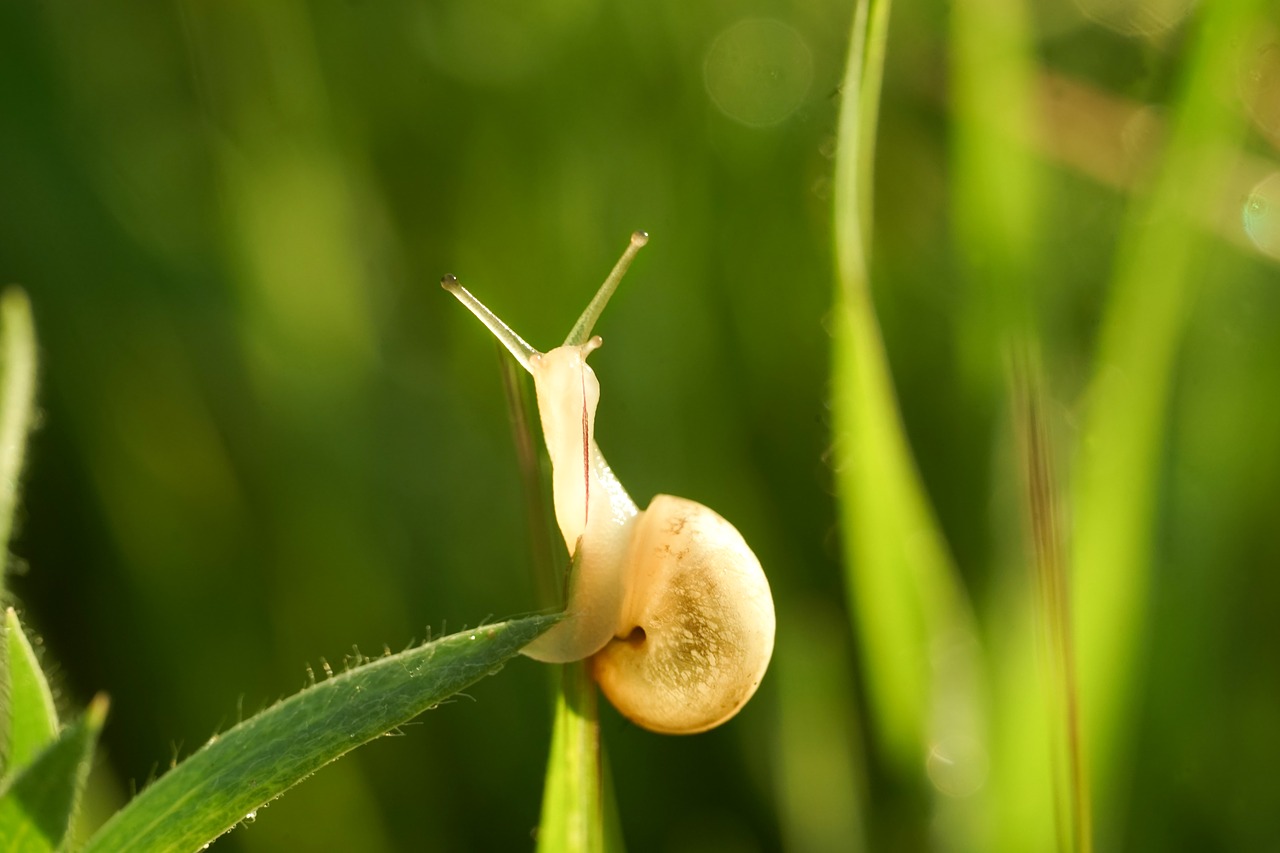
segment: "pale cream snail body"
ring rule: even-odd
[[[736,529],[710,508],[683,498],[660,494],[640,511],[607,464],[595,441],[595,419],[601,386],[585,358],[602,344],[592,333],[594,324],[647,235],[637,232],[619,261],[562,345],[544,353],[535,350],[449,275],[441,283],[492,331],[534,379],[539,412],[553,470],[553,497],[557,522],[576,567],[570,580],[565,619],[525,648],[524,654],[549,663],[589,659],[592,674],[607,697],[623,715],[649,730],[680,735],[705,731],[731,718],[755,692],[769,663],[776,631],[771,591],[759,562]]]

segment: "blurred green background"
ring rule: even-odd
[[[956,845],[925,772],[903,773],[871,726],[843,579],[830,450],[831,170],[852,3],[352,3],[3,4],[0,8],[0,279],[30,292],[41,343],[41,423],[31,446],[12,587],[26,619],[42,634],[68,708],[105,689],[113,698],[90,820],[220,730],[304,684],[305,670],[436,633],[537,608],[517,470],[494,344],[436,282],[450,271],[537,347],[558,344],[637,227],[653,236],[598,327],[607,344],[592,360],[604,388],[596,434],[617,475],[640,502],[661,491],[702,500],[738,525],[765,565],[779,607],[778,652],[758,697],[728,726],[690,739],[650,736],[607,710],[602,726],[631,850],[947,849]],[[1206,242],[1183,313],[1154,459],[1150,571],[1127,639],[1135,650],[1096,823],[1107,849],[1260,849],[1279,838],[1280,696],[1280,303],[1277,157],[1280,48],[1269,30],[1221,66],[1221,99],[1241,116],[1234,177],[1199,219]],[[966,132],[953,119],[950,4],[899,2],[893,11],[879,138],[873,288],[908,439],[985,642],[1035,645],[1001,621],[1020,584],[1022,529],[1003,378],[986,351],[1001,321],[980,307],[984,265],[1011,268],[972,238],[985,187],[964,186]],[[1041,1],[1027,8],[1035,220],[1014,224],[1022,279],[1033,293],[1056,435],[1070,456],[1090,387],[1123,228],[1157,153],[1168,106],[1197,67],[1190,2],[1109,18],[1106,4]],[[523,659],[413,725],[334,764],[216,844],[219,851],[527,849],[536,822],[550,727],[548,670]],[[1010,707],[1043,702],[1034,683]],[[992,112],[1022,109],[990,92]]]

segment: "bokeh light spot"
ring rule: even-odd
[[[926,762],[926,771],[931,782],[940,793],[953,797],[964,797],[972,795],[982,788],[987,778],[989,762],[986,750],[975,738],[961,736],[954,736],[935,742],[930,750]]]
[[[799,107],[808,91],[812,79],[813,67],[810,49],[798,32],[786,24],[772,19],[748,18],[733,24],[718,35],[709,48],[704,65],[704,80],[710,98],[725,115],[747,126],[765,127],[779,124]]]
[[[1280,172],[1275,172],[1255,185],[1244,205],[1243,214],[1243,225],[1247,234],[1260,251],[1272,257],[1280,258]]]

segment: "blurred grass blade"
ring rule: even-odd
[[[958,0],[950,6],[950,100],[955,121],[951,157],[955,176],[951,219],[964,272],[964,298],[959,301],[958,353],[961,370],[979,396],[992,397],[1003,390],[1005,352],[1010,340],[1021,337],[1030,318],[1030,287],[1038,233],[1037,172],[1027,141],[1038,113],[1032,35],[1025,0]]]
[[[859,713],[852,681],[853,663],[847,659],[843,617],[829,600],[808,600],[786,609],[779,621],[792,627],[777,640],[775,669],[778,686],[779,733],[773,744],[774,783],[785,849],[798,853],[841,850],[850,853],[867,850],[866,781],[862,747],[859,741]]]
[[[859,0],[855,8],[846,73],[842,85],[837,159],[835,169],[835,221],[836,257],[842,287],[868,297],[868,256],[872,233],[873,186],[875,143],[891,0]]]
[[[382,735],[498,669],[558,619],[558,615],[530,617],[472,629],[393,655],[382,657],[306,689],[210,740],[204,747],[150,786],[103,826],[87,843],[85,851],[145,851],[149,853],[187,853],[213,840],[311,774],[352,749]]]
[[[8,547],[17,503],[18,485],[25,453],[26,440],[32,421],[36,380],[36,342],[29,300],[24,292],[16,288],[8,288],[0,297],[0,355],[2,359],[0,381],[0,562],[0,597],[4,596],[4,572],[8,558]]]
[[[535,584],[540,606],[560,608],[564,604],[565,574],[554,555],[564,553],[548,497],[551,491],[546,457],[537,450],[540,430],[531,378],[515,359],[511,358],[500,343],[494,343],[498,350],[504,390],[520,474]]]
[[[877,526],[869,516],[876,504],[867,501],[872,480],[885,480],[898,491],[897,505],[906,497],[890,455],[900,464],[906,448],[895,446],[876,454],[874,444],[901,444],[901,431],[869,288],[868,253],[871,230],[871,190],[879,87],[889,3],[862,0],[856,6],[847,71],[843,86],[835,180],[835,246],[839,281],[835,309],[833,383],[836,477],[846,558],[846,577],[867,670],[869,698],[880,739],[900,762],[913,765],[920,756],[927,688],[916,665],[923,655],[921,622],[907,580],[894,561],[874,551],[889,544],[875,533]],[[866,469],[880,459],[889,463],[875,472]]]
[[[1062,519],[1058,484],[1054,474],[1052,439],[1047,422],[1042,377],[1032,355],[1018,354],[1013,370],[1015,430],[1023,475],[1024,503],[1034,580],[1036,621],[1039,631],[1043,684],[1047,701],[1053,791],[1059,850],[1085,852],[1092,850],[1091,810],[1080,730],[1079,705],[1067,560],[1061,528]]]
[[[955,302],[955,372],[968,417],[1003,405],[1008,351],[1037,335],[1034,292],[1041,214],[1039,166],[1027,144],[1038,117],[1035,44],[1026,0],[956,0],[949,16],[949,100],[953,120],[949,136],[952,173],[949,216],[959,271],[959,296]],[[1037,617],[1022,561],[997,558],[990,575],[1004,594],[987,599],[987,667],[990,698],[990,779],[983,791],[966,806],[971,817],[981,814],[990,831],[980,849],[1016,853],[1030,849],[1052,849],[1055,839],[1054,788],[1049,738],[1051,709],[1043,703],[1043,661],[1035,642]],[[995,526],[996,554],[1023,552],[998,546],[1019,544],[1017,524]]]
[[[598,694],[584,662],[561,666],[561,684],[557,696],[554,726],[545,784],[537,848],[542,853],[594,853],[602,850],[619,851],[623,849],[613,809],[607,808],[606,797],[611,795],[604,786],[603,757],[600,742],[598,716]]]
[[[868,271],[873,151],[889,6],[884,0],[858,4],[843,91],[835,172],[834,238],[839,280],[833,316],[833,414],[837,487],[849,593],[864,662],[873,726],[893,763],[916,778],[925,766],[926,744],[961,777],[975,768],[948,752],[950,743],[981,742],[977,682],[978,668],[970,613],[954,576],[940,530],[932,516],[905,437],[870,293]]]
[[[56,710],[48,683],[33,649],[13,608],[7,608],[4,623],[4,654],[7,660],[7,691],[4,698],[8,705],[3,709],[8,736],[5,746],[2,776],[7,777],[19,771],[56,737],[59,724]]]
[[[1240,48],[1259,27],[1265,4],[1259,0],[1204,3],[1170,122],[1171,138],[1148,194],[1134,203],[1121,233],[1116,274],[1105,314],[1074,475],[1073,583],[1083,722],[1099,810],[1117,801],[1128,760],[1122,754],[1140,680],[1139,645],[1146,632],[1144,618],[1151,563],[1152,532],[1171,383],[1180,344],[1202,273],[1203,232],[1196,226],[1202,207],[1217,198],[1233,164],[1224,153],[1236,150],[1243,122],[1233,93]],[[1099,813],[1098,829],[1109,831],[1113,821]]]
[[[90,704],[85,714],[75,723],[65,729],[59,738],[36,756],[32,762],[6,781],[0,791],[0,853],[44,853],[61,849],[70,829],[92,760],[96,742],[107,713],[108,703],[105,696],[98,695]]]

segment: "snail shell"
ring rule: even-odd
[[[692,734],[713,728],[736,714],[757,689],[770,660],[775,634],[775,614],[768,584],[760,564],[736,529],[711,509],[683,497],[657,495],[636,524],[628,562],[628,588],[615,638],[591,658],[591,672],[613,705],[636,724],[656,732]]]

